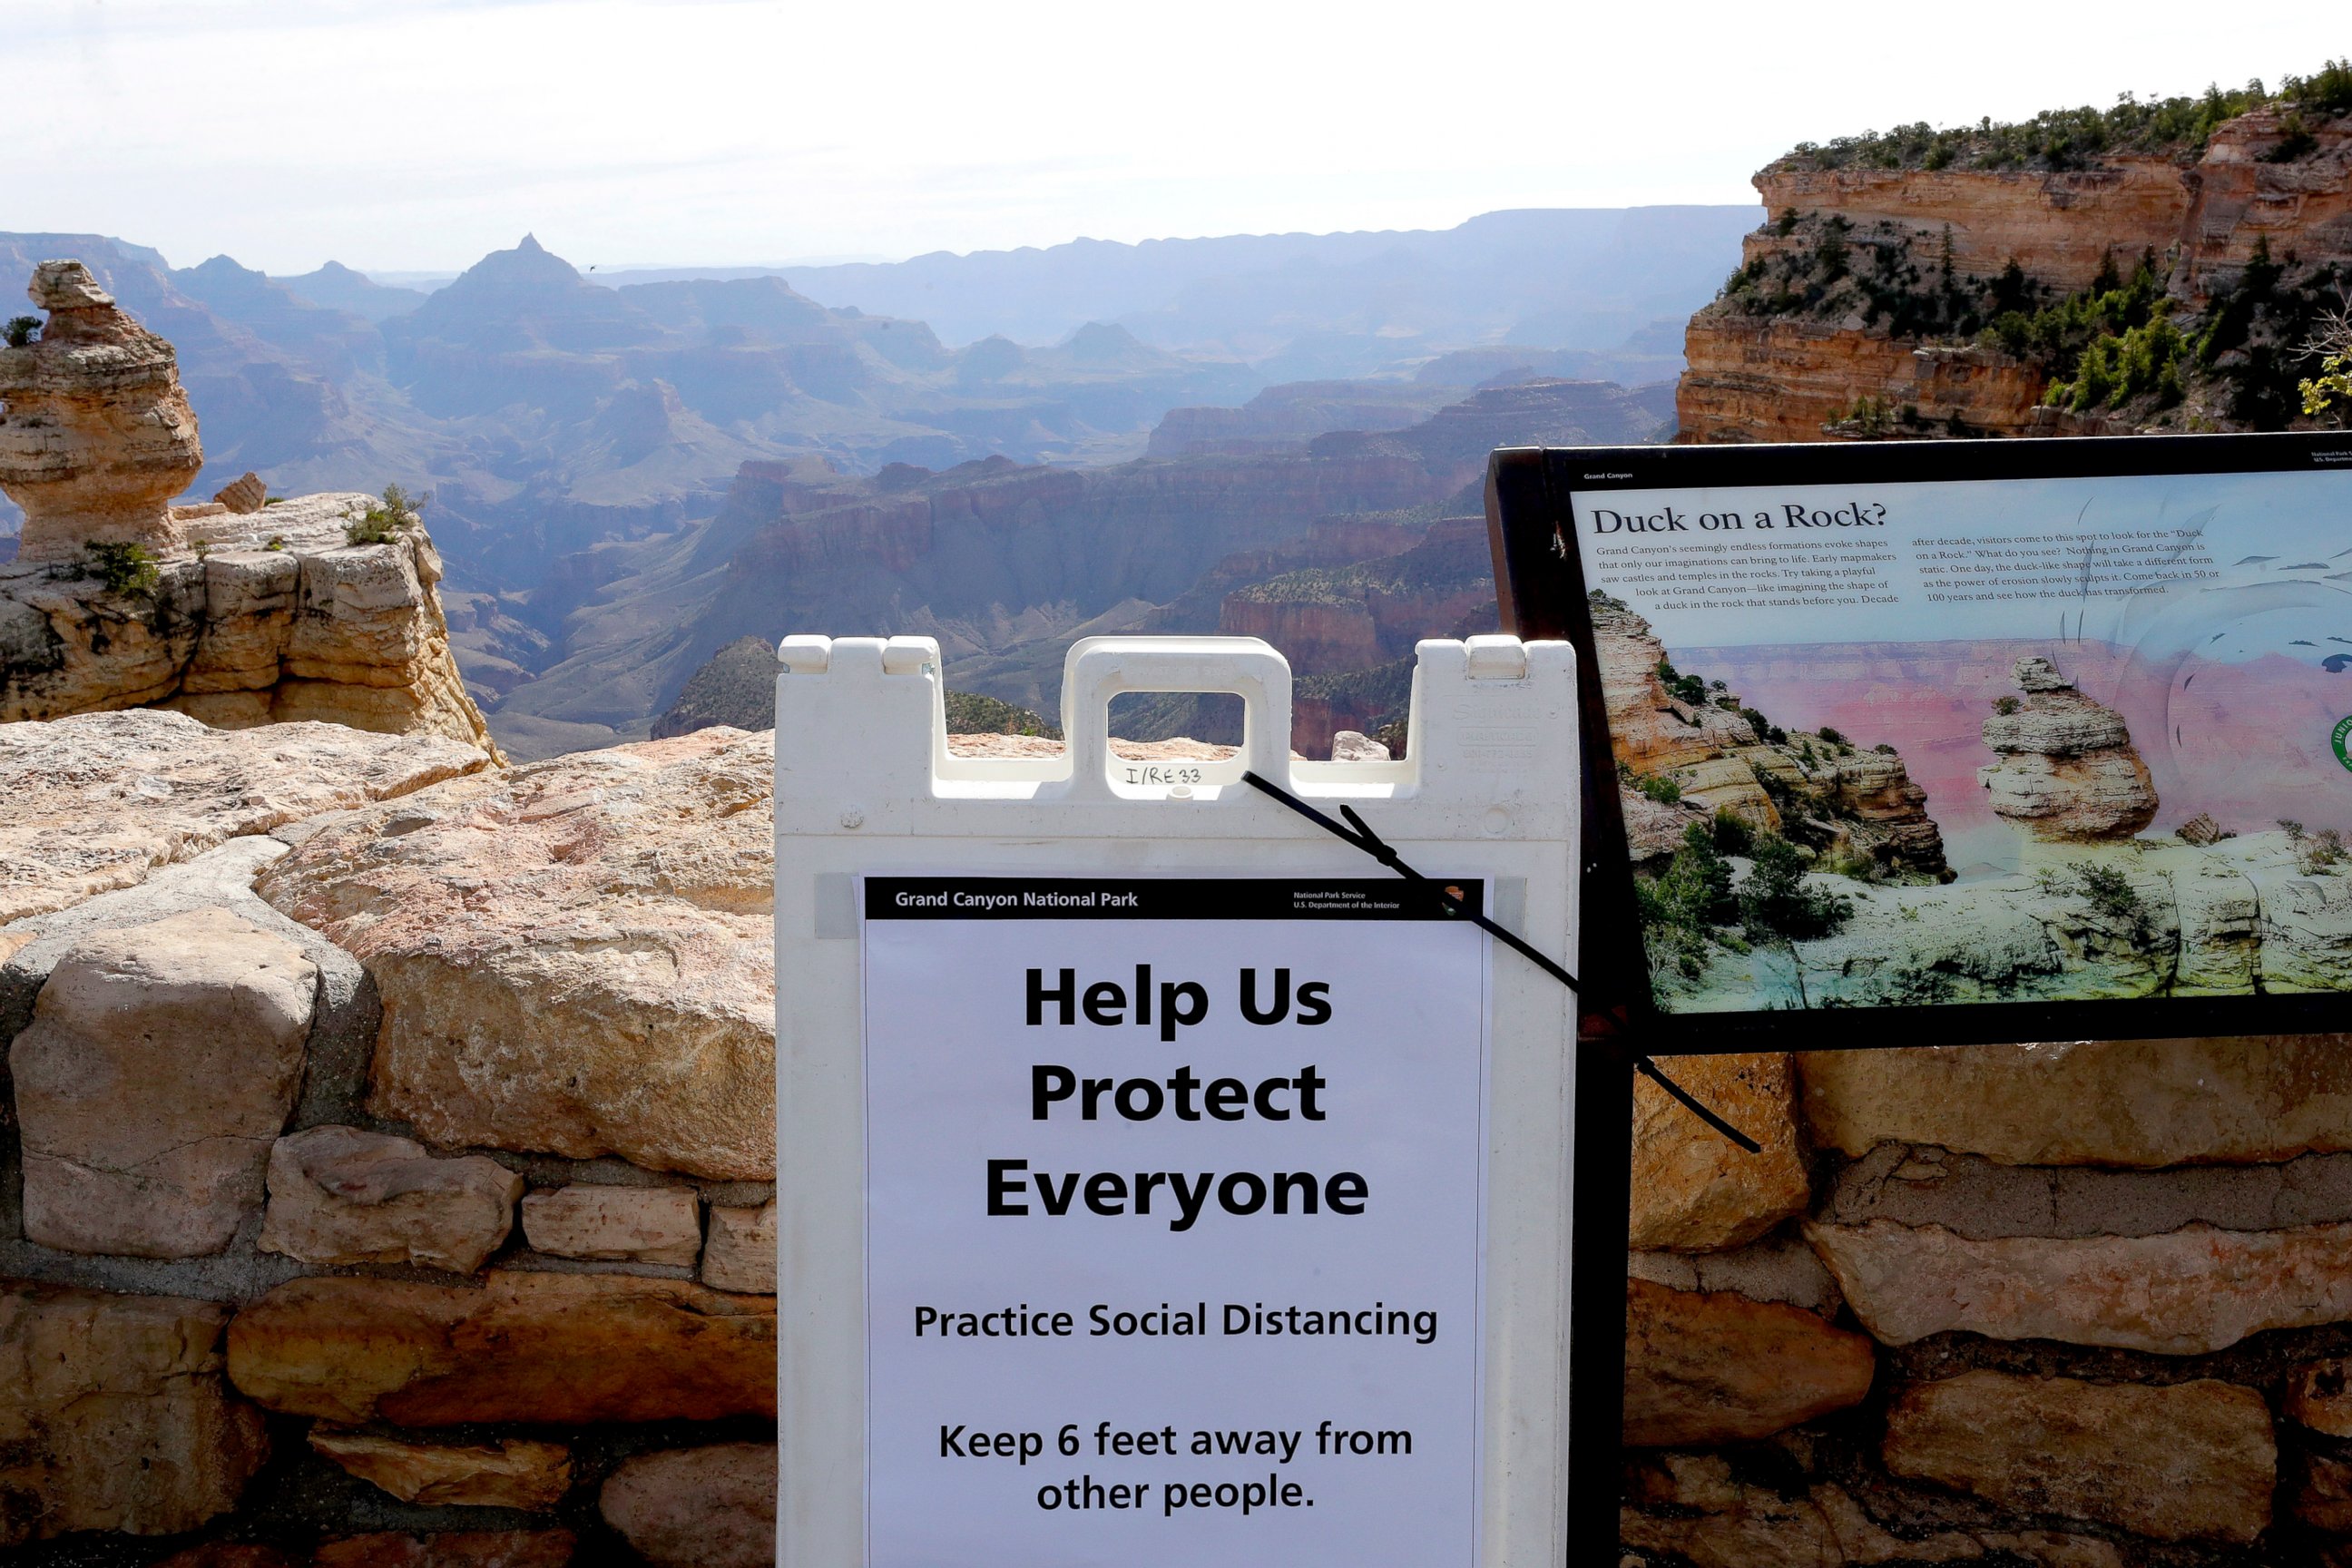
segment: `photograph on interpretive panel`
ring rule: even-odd
[[[1661,1012],[1689,1013],[2352,992],[2352,473],[2323,471],[1591,491],[1571,504],[1653,993]]]

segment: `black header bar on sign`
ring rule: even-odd
[[[1014,920],[1065,919],[1286,921],[1461,921],[1456,911],[1411,883],[1390,880],[1265,879],[1122,878],[866,877],[864,911],[867,920]],[[1484,909],[1485,882],[1471,878],[1438,884],[1475,909]]]

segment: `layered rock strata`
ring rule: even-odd
[[[366,495],[333,493],[299,498],[247,515],[222,509],[178,525],[184,537],[148,563],[152,582],[116,586],[94,560],[78,552],[47,567],[23,560],[0,567],[0,722],[137,707],[166,706],[223,729],[317,720],[383,733],[435,733],[493,752],[495,746],[457,670],[436,592],[442,567],[429,538],[414,520],[379,543],[351,543],[351,529],[373,502]]]
[[[1743,241],[1741,277],[1785,279],[1785,292],[1733,289],[1690,320],[1676,402],[1680,440],[1690,442],[1819,441],[1826,437],[2129,433],[2140,419],[2042,407],[2050,369],[2007,351],[1988,333],[1899,330],[1890,300],[1946,289],[1977,296],[2014,263],[2018,283],[1980,321],[2088,289],[2143,258],[2152,258],[2167,305],[2194,335],[2202,314],[2264,260],[2323,280],[2352,255],[2352,117],[2328,109],[2269,103],[2221,123],[2198,149],[2055,153],[2049,166],[1886,166],[1866,158],[1836,166],[1801,148],[1753,176],[1767,221]],[[2241,422],[2227,399],[2201,399],[2183,429]]]
[[[1780,833],[1818,850],[1864,857],[1899,875],[1942,879],[1949,875],[1940,830],[1926,811],[1926,794],[1911,780],[1900,756],[1888,750],[1867,750],[1820,731],[1758,731],[1757,715],[1727,688],[1697,686],[1668,691],[1664,673],[1674,667],[1648,622],[1618,602],[1596,597],[1593,611],[1597,660],[1620,772],[1620,801],[1633,858],[1638,862],[1674,854],[1691,826],[1711,827],[1719,813],[1729,813],[1758,831]]]

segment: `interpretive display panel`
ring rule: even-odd
[[[867,1563],[886,1568],[987,1559],[1026,1565],[1478,1562],[1489,943],[1479,929],[1393,879],[869,876],[864,879]],[[1452,889],[1480,908],[1482,883]]]
[[[1619,1007],[1670,1035],[1743,1020],[1821,1039],[1819,1013],[1906,1014],[1906,1029],[2002,1038],[2001,1015],[2040,1037],[2069,1008],[2087,1033],[2182,1033],[2341,1022],[2352,985],[2352,437],[2340,436],[1498,453],[1494,486],[1516,630],[1536,636],[1554,618],[1586,656],[1585,737],[1601,769],[1594,866],[1640,940],[1638,962],[1617,966]]]

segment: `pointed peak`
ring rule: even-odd
[[[543,253],[543,248],[536,239],[534,234],[527,232],[514,249],[526,254]]]

